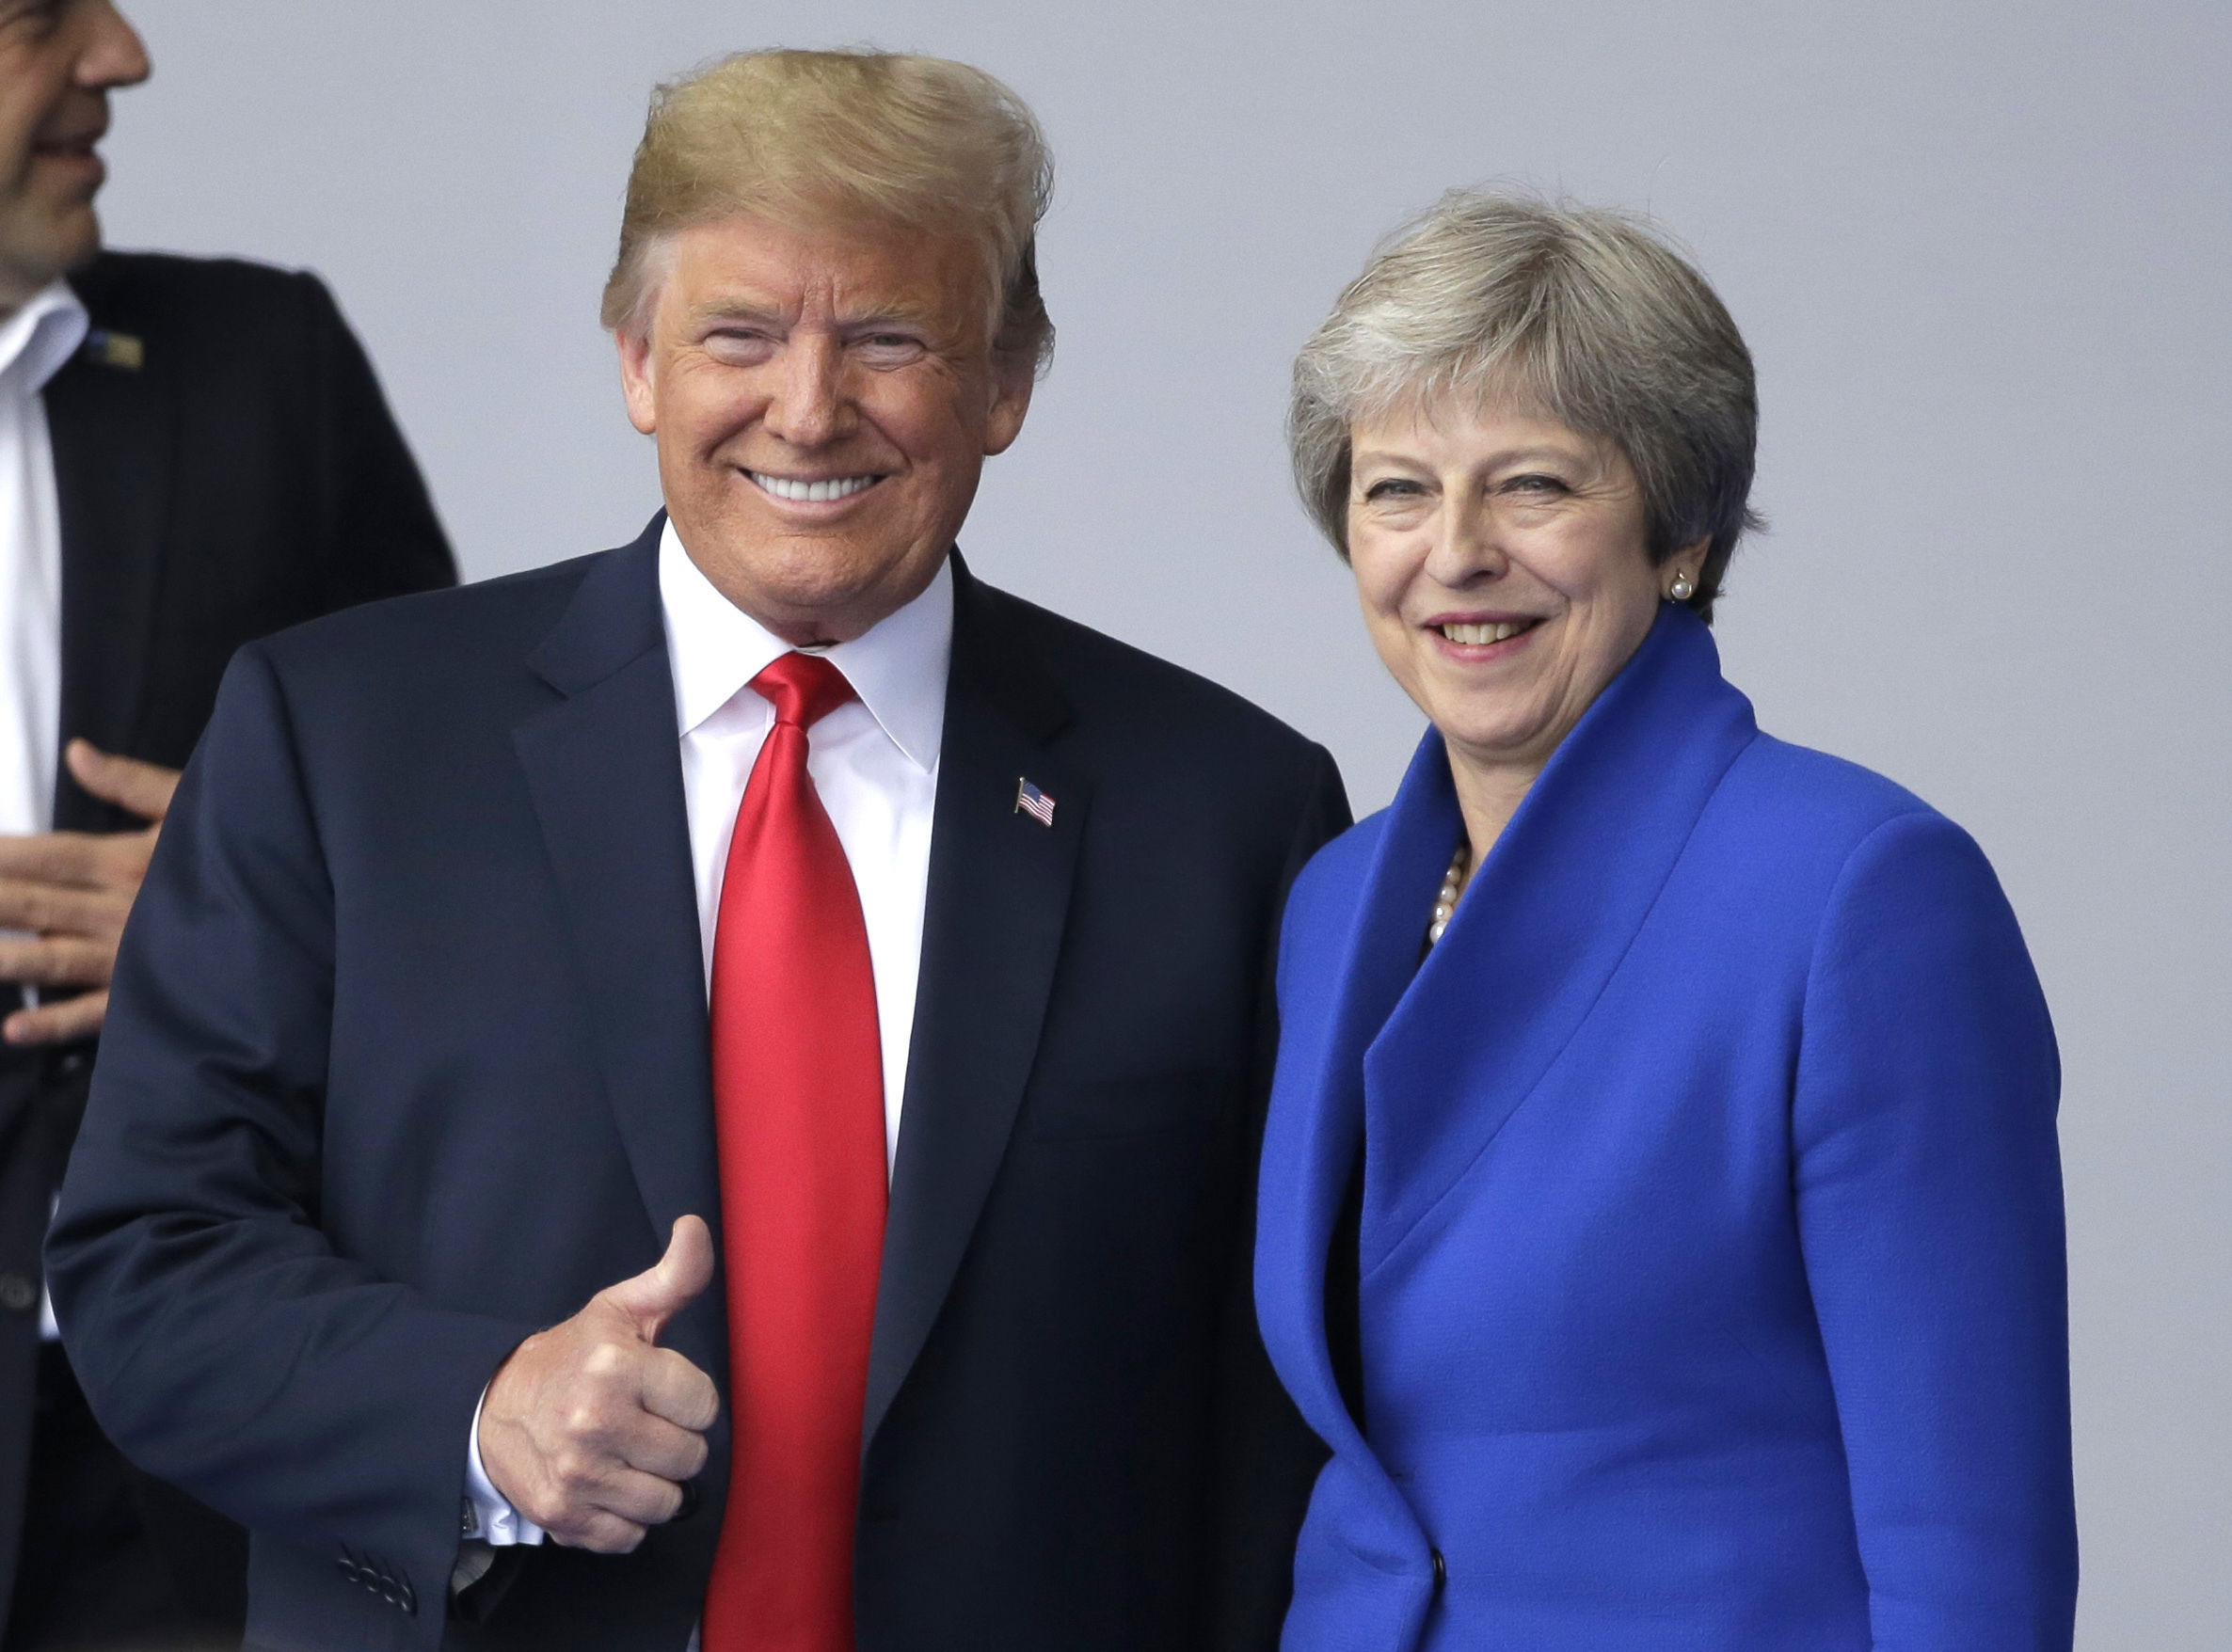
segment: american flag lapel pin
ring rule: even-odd
[[[1054,822],[1055,800],[1027,779],[1019,777],[1014,811],[1028,815],[1042,825],[1050,829]]]

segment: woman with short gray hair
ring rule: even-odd
[[[1391,807],[1320,851],[1286,911],[1279,984],[1283,1039],[1263,1158],[1255,1285],[1267,1345],[1302,1413],[1331,1449],[1300,1536],[1285,1652],[1340,1648],[2067,1649],[2076,1591],[2054,1035],[2015,918],[1975,843],[1928,805],[1876,775],[1760,733],[1747,700],[1722,677],[1709,622],[1749,513],[1758,409],[1750,355],[1722,303],[1692,265],[1637,220],[1499,193],[1454,192],[1374,257],[1297,362],[1290,437],[1303,502],[1352,568],[1374,645],[1431,723]]]

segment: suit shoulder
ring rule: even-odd
[[[375,600],[299,624],[250,645],[266,656],[283,679],[309,679],[336,675],[360,678],[371,688],[394,681],[394,674],[481,661],[516,664],[557,621],[592,568],[611,552],[598,552],[479,582]]]
[[[1165,739],[1192,737],[1205,744],[1248,749],[1268,756],[1306,763],[1320,748],[1298,731],[1237,693],[1204,676],[1025,599],[980,582],[976,591],[997,623],[1028,638],[1032,650],[1076,709],[1090,717],[1102,712]]]
[[[162,252],[105,252],[70,280],[97,324],[157,331],[267,330],[277,315],[298,319],[317,310],[333,311],[333,300],[322,281],[314,275],[243,259],[186,257]]]
[[[1693,838],[1699,868],[1730,893],[1730,910],[1778,911],[1792,922],[1807,922],[1853,901],[1878,902],[1895,889],[1945,891],[1956,884],[2001,898],[1987,857],[1968,832],[1914,793],[1861,765],[1761,735],[1733,765]]]
[[[1885,776],[1851,761],[1762,734],[1756,737],[1730,767],[1715,803],[1746,822],[1752,832],[1770,839],[1814,841],[1849,850],[1889,821],[1906,816],[1943,819],[1926,802]]]

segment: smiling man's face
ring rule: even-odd
[[[795,227],[741,215],[694,226],[673,236],[645,330],[617,335],[630,421],[656,438],[664,500],[682,544],[717,589],[771,630],[797,645],[853,640],[922,592],[940,566],[972,502],[984,457],[1004,451],[1019,432],[1032,389],[1029,364],[997,360],[987,337],[982,267],[965,243],[889,226]]]
[[[14,309],[54,279],[95,256],[101,240],[92,200],[106,175],[95,146],[108,126],[107,92],[146,79],[150,68],[143,44],[108,0],[0,0],[0,309]]]

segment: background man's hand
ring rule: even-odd
[[[152,823],[143,832],[102,834],[59,832],[32,836],[0,836],[0,929],[29,931],[27,937],[0,937],[0,981],[47,987],[87,986],[101,990],[8,1014],[0,1028],[8,1043],[21,1045],[57,1042],[92,1036],[103,1025],[120,937],[151,856],[160,826],[179,780],[179,771],[101,752],[83,739],[70,741],[64,760],[84,789]]]
[[[666,1253],[653,1269],[600,1292],[574,1317],[522,1342],[490,1382],[481,1410],[479,1442],[484,1469],[497,1492],[558,1542],[602,1552],[631,1552],[651,1526],[673,1518],[683,1503],[681,1485],[701,1471],[709,1451],[703,1436],[719,1413],[712,1379],[677,1352],[655,1346],[666,1322],[708,1286],[714,1263],[709,1230],[700,1216],[685,1215],[676,1222]]]

